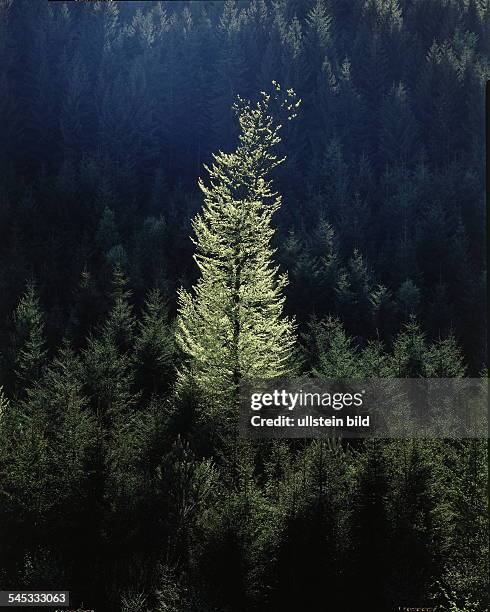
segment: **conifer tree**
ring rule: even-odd
[[[409,321],[400,332],[396,338],[394,343],[392,360],[395,371],[397,377],[418,377],[427,375],[427,348],[425,335],[421,330],[419,325],[414,317],[411,317]]]
[[[466,368],[460,347],[458,345],[456,340],[451,333],[446,338],[440,339],[430,347],[427,357],[427,376],[433,378],[456,378],[464,376]]]
[[[389,289],[382,285],[378,285],[370,291],[369,300],[371,304],[373,321],[376,332],[382,340],[389,340],[393,327],[395,316],[395,309],[396,307]]]
[[[167,307],[159,290],[155,288],[148,296],[142,318],[138,326],[138,331],[135,341],[135,353],[138,366],[138,382],[147,394],[158,393],[166,390],[173,379],[174,340]]]
[[[356,248],[348,263],[346,271],[340,275],[337,285],[335,289],[339,309],[349,331],[357,336],[366,332],[366,327],[369,322],[371,310],[370,295],[370,274],[367,266],[362,256]]]
[[[131,292],[127,290],[128,281],[121,267],[117,265],[114,269],[112,283],[113,289],[112,293],[113,305],[107,320],[103,326],[102,334],[104,338],[112,341],[122,354],[132,349],[134,334],[136,323],[129,300],[131,296]]]
[[[200,179],[199,185],[205,199],[203,211],[193,221],[197,251],[195,258],[201,275],[192,293],[182,290],[180,294],[177,341],[187,360],[179,373],[180,387],[191,380],[209,400],[235,399],[240,378],[267,377],[285,374],[291,370],[291,357],[294,345],[293,322],[282,315],[284,298],[281,293],[287,282],[272,261],[273,251],[271,243],[274,232],[270,225],[272,216],[280,208],[281,198],[273,189],[270,172],[283,161],[276,156],[274,150],[280,141],[280,126],[271,114],[272,96],[263,92],[261,101],[253,104],[239,97],[233,108],[238,117],[240,128],[239,143],[234,153],[216,153],[212,167],[206,167],[210,180],[208,186]],[[300,102],[292,90],[287,90],[280,107],[288,113],[288,119],[294,118]],[[281,93],[279,84],[274,83],[277,99]]]
[[[314,376],[329,378],[351,378],[359,375],[359,368],[357,350],[351,339],[346,333],[340,321],[329,316],[325,321],[311,321],[309,333],[306,337],[311,363],[311,371]]]
[[[64,343],[36,387],[29,391],[27,400],[21,403],[21,411],[26,415],[31,415],[32,422],[38,426],[52,445],[49,454],[49,463],[51,471],[51,485],[56,491],[56,497],[65,498],[71,495],[77,498],[81,493],[80,486],[85,477],[84,472],[85,463],[95,436],[95,425],[93,417],[87,409],[88,402],[83,390],[84,382],[84,372],[82,362],[73,352],[68,343]]]
[[[86,368],[87,382],[93,406],[100,417],[111,415],[106,424],[112,426],[117,418],[128,414],[135,402],[135,396],[132,391],[135,375],[133,351],[133,345],[136,323],[129,300],[130,294],[126,287],[128,281],[120,268],[116,267],[113,274],[112,290],[113,305],[106,319],[95,334],[91,334],[87,341],[87,347],[84,352],[84,363]]]
[[[437,478],[442,469],[438,465],[437,446],[439,441],[395,440],[387,444],[387,454],[396,477],[392,479],[394,490],[392,494],[391,522],[392,528],[390,553],[394,563],[390,571],[391,576],[387,580],[387,590],[393,600],[414,601],[424,601],[424,594],[428,592],[427,583],[432,577],[439,551],[441,536],[444,537],[445,526],[442,522],[445,512],[440,506],[443,492]],[[403,576],[411,575],[411,581],[404,581]],[[428,534],[441,534],[436,538]]]
[[[24,385],[31,385],[41,376],[43,367],[46,362],[47,353],[44,335],[44,322],[40,308],[38,295],[34,285],[29,284],[16,309],[14,315],[15,330],[14,335],[14,345],[16,352],[15,369],[18,380]]]
[[[450,588],[454,589],[460,598],[470,595],[471,600],[485,602],[488,598],[488,509],[488,444],[486,440],[467,439],[458,441],[455,446],[448,469],[451,473],[451,484],[453,488],[451,501],[453,508],[450,516],[453,520],[451,554],[446,557],[446,573],[445,580]]]
[[[89,329],[100,316],[100,311],[103,304],[100,293],[97,288],[93,275],[85,265],[81,272],[79,281],[73,293],[74,297],[71,309],[67,335],[71,339],[73,346],[77,347],[83,344],[88,334]]]

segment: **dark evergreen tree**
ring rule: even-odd
[[[169,390],[174,378],[174,366],[175,352],[173,329],[169,321],[168,309],[159,291],[154,289],[148,296],[142,318],[139,324],[134,343],[135,349],[135,358],[138,370],[137,383],[139,387],[146,395],[165,392]]]
[[[46,365],[47,355],[43,316],[40,309],[39,298],[36,290],[33,284],[29,284],[24,294],[20,300],[14,314],[14,333],[12,342],[15,353],[15,372],[17,380],[17,388],[20,390],[32,385],[40,378]]]

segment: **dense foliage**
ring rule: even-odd
[[[490,14],[485,0],[251,0],[100,3],[4,0],[0,7],[0,584],[13,588],[70,588],[75,605],[128,612],[224,612],[380,609],[437,603],[449,610],[485,610],[487,579],[487,444],[481,441],[374,441],[349,445],[323,441],[248,443],[233,434],[234,398],[225,394],[245,372],[294,371],[323,376],[459,376],[480,374],[485,366],[483,87],[489,73]],[[290,122],[277,98],[258,94],[271,91],[271,81],[302,100],[298,116]],[[245,251],[248,264],[237,288],[237,262]],[[249,331],[239,343],[233,333],[241,326]],[[267,331],[283,341],[269,344]]]

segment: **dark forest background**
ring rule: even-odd
[[[274,176],[284,203],[274,219],[277,262],[289,274],[285,310],[297,320],[301,371],[328,376],[486,376],[486,322],[484,168],[484,85],[489,74],[490,16],[486,0],[254,0],[146,2],[46,2],[42,0],[1,0],[0,11],[0,386],[0,585],[10,588],[70,588],[75,602],[100,610],[151,611],[351,610],[437,603],[451,610],[486,610],[487,562],[486,444],[475,441],[379,441],[347,446],[323,442],[235,446],[197,426],[198,398],[177,399],[172,392],[179,355],[173,339],[177,288],[195,283],[191,221],[203,202],[196,183],[213,151],[234,149],[238,124],[230,108],[238,95],[253,99],[274,80],[294,89],[303,102],[297,120],[283,127],[281,148],[287,159]]]

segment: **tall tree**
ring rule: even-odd
[[[180,293],[177,341],[186,358],[177,379],[181,387],[192,381],[208,400],[236,399],[240,378],[271,377],[285,374],[292,369],[291,358],[294,346],[294,323],[283,316],[283,290],[287,281],[274,264],[271,243],[274,231],[270,224],[272,216],[280,208],[281,198],[273,189],[270,172],[284,160],[277,158],[274,150],[281,140],[279,134],[281,126],[271,113],[272,103],[282,98],[280,105],[291,120],[300,103],[292,89],[282,95],[280,85],[275,82],[275,97],[263,92],[261,101],[254,104],[239,98],[233,108],[238,117],[240,127],[239,144],[233,153],[216,153],[213,165],[206,168],[210,181],[207,186],[201,179],[199,185],[205,199],[203,210],[193,221],[197,251],[195,259],[201,274],[192,294],[182,289]]]

